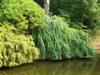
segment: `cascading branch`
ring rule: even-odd
[[[73,29],[68,27],[68,24],[64,22],[61,18],[57,17],[53,16],[55,17],[48,18],[50,17],[46,17],[46,27],[42,30],[34,29],[33,32],[33,37],[35,38],[35,42],[37,47],[40,48],[40,55],[41,53],[40,58],[43,59],[49,59],[56,60],[67,59],[75,57],[80,58],[90,58],[94,56],[95,55],[95,51],[93,47],[90,42],[90,41],[88,36],[89,35],[84,32],[80,30]]]
[[[38,59],[39,57],[39,49],[35,47],[35,45],[31,36],[27,35],[29,36],[26,36],[22,34],[15,34],[16,30],[17,29],[12,26],[6,25],[2,26],[0,28],[0,67],[4,67],[4,66],[8,67],[12,67],[27,63],[29,63],[33,62],[34,59]]]

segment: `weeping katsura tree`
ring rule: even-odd
[[[46,17],[46,25],[44,29],[42,30],[34,29],[33,32],[33,36],[35,40],[36,45],[40,50],[40,55],[41,53],[40,58],[43,59],[58,60],[64,59],[77,58],[90,58],[94,56],[95,56],[95,51],[91,43],[87,33],[84,32],[80,30],[77,30],[69,27],[67,26],[69,25],[60,18],[55,16],[53,17]]]

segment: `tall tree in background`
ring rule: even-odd
[[[45,9],[46,14],[49,14],[49,8],[50,0],[33,0],[36,2],[43,8]]]
[[[49,4],[50,0],[44,0],[44,7],[46,14],[49,14]]]
[[[87,27],[85,28],[93,29],[95,26],[96,21],[97,23],[98,18],[96,17],[100,17],[96,14],[99,14],[98,10],[97,1],[98,1],[98,5],[100,0],[52,0],[50,2],[50,11],[54,14],[59,15],[66,18],[67,19],[68,18],[73,22],[79,23],[83,24],[78,26]]]

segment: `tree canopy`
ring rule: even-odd
[[[93,29],[97,20],[98,20],[97,17],[99,12],[97,11],[98,7],[97,4],[97,0],[52,0],[50,1],[51,3],[51,7],[50,5],[51,11],[52,13],[58,15],[62,16],[66,18],[68,18],[72,21],[75,22],[79,22],[83,24],[89,28],[89,29]]]

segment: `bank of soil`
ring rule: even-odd
[[[92,42],[95,48],[97,53],[100,53],[100,30],[98,30],[95,36],[92,36]]]

